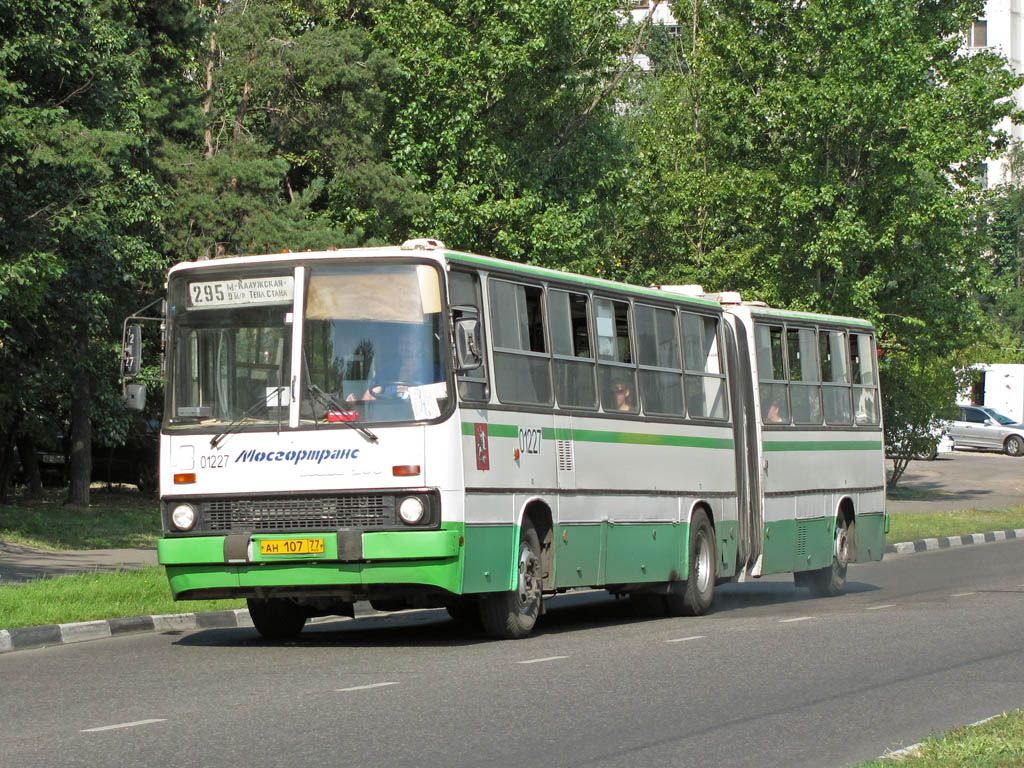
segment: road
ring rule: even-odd
[[[0,722],[1,763],[14,766],[167,766],[190,765],[477,766],[843,766],[919,740],[933,732],[1024,705],[1024,540],[913,554],[851,567],[848,594],[835,599],[813,599],[784,576],[720,588],[713,613],[701,618],[643,620],[632,617],[628,603],[596,592],[554,599],[535,637],[498,643],[456,626],[440,610],[313,624],[293,643],[268,643],[244,629],[137,635],[0,656],[0,680],[5,712]]]

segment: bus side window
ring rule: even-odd
[[[783,330],[782,326],[755,324],[755,338],[761,406],[762,421],[767,424],[790,423],[790,416],[787,379],[785,363]]]
[[[821,389],[820,385],[821,377],[818,361],[818,348],[815,329],[806,328],[787,328],[787,348],[789,359],[790,393],[794,424],[820,424],[822,420]]]
[[[453,324],[460,316],[469,315],[474,311],[479,318],[482,304],[480,281],[477,274],[454,271],[449,274],[449,298],[452,309]],[[485,401],[489,398],[486,370],[486,355],[479,367],[458,375],[457,382],[459,395],[462,400]]]
[[[684,415],[682,390],[682,373],[677,325],[674,310],[658,308],[638,304],[634,306],[640,393],[644,411],[649,414],[680,416]]]
[[[622,301],[614,301],[598,297],[595,301],[599,367],[599,378],[602,408],[608,412],[630,412],[635,414],[638,410],[636,376],[630,342],[629,303]]]
[[[687,413],[692,418],[727,418],[725,378],[719,353],[717,330],[719,322],[713,318],[682,311],[680,316],[683,337],[684,391]]]
[[[866,334],[850,333],[850,350],[853,387],[853,401],[855,405],[855,418],[857,424],[877,424],[879,420],[878,416],[875,368],[875,361],[871,336]]]
[[[594,360],[589,332],[589,298],[586,294],[571,293],[561,290],[550,289],[548,293],[549,313],[552,341],[555,393],[558,404],[563,407],[596,409],[597,403]]]
[[[851,423],[850,379],[848,366],[849,360],[846,345],[846,335],[844,331],[821,331],[819,338],[823,376],[824,415],[826,424],[835,425],[846,425]]]
[[[541,288],[492,278],[489,282],[492,336],[494,351],[495,384],[498,398],[502,402],[549,405],[552,401],[550,362],[545,341]]]

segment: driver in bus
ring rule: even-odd
[[[369,385],[359,400],[364,401],[372,401],[380,397],[408,399],[408,390],[412,387],[443,381],[443,374],[437,361],[433,359],[432,346],[422,343],[413,328],[400,332],[396,346],[382,354],[378,353],[377,359],[380,363],[373,376],[375,383]],[[352,393],[346,399],[349,403],[357,400]]]

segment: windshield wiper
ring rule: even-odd
[[[278,398],[279,394],[287,388],[283,385],[275,388],[259,396],[254,403],[245,410],[222,431],[212,437],[210,443],[211,448],[215,449],[222,445],[227,436],[235,432],[241,425],[244,420],[248,418],[259,408],[263,406],[267,406],[269,401]]]
[[[311,382],[307,386],[307,390],[319,404],[339,412],[346,412],[349,410],[341,404],[337,402],[333,396],[325,392]],[[331,423],[341,423],[352,429],[356,430],[368,440],[374,443],[378,442],[378,437],[368,429],[354,422],[342,420],[340,421]]]

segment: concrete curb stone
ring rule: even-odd
[[[1002,531],[996,531],[983,533],[967,534],[955,537],[939,537],[900,543],[886,546],[885,553],[890,554],[905,554],[951,548],[968,545],[1020,539],[1024,539],[1024,529],[1013,529]]]
[[[228,628],[250,628],[254,625],[246,608],[207,612],[142,616],[51,625],[0,629],[0,653],[74,643],[142,632],[176,632],[199,629]],[[884,551],[888,554],[910,554],[969,545],[1020,539],[1024,539],[1024,529],[1009,530],[970,534],[954,537],[941,537],[887,545]],[[369,608],[356,611],[357,616],[377,615],[378,611]]]

